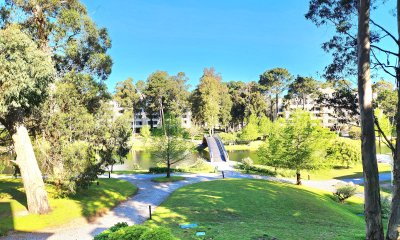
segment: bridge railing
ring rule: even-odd
[[[225,161],[229,161],[229,155],[225,148],[225,147],[222,141],[218,135],[216,134],[215,133],[214,138],[216,141],[218,147],[220,151],[221,152],[222,152],[225,159]]]

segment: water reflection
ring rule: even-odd
[[[127,159],[122,165],[115,165],[113,170],[128,170],[143,169],[147,169],[151,167],[157,166],[157,161],[151,157],[151,151],[146,151],[140,150],[142,151],[132,151],[128,154]],[[228,153],[231,161],[239,161],[244,158],[249,157],[255,162],[253,163],[259,163],[259,158],[256,151],[246,151],[242,150],[240,151],[229,151]],[[198,158],[201,158],[209,160],[209,155],[208,151],[204,150],[200,150],[197,152],[193,152],[189,158],[177,164],[180,165],[190,165],[194,163]]]

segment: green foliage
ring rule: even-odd
[[[350,138],[358,140],[361,139],[361,128],[359,127],[354,126],[350,127],[350,128],[348,133]]]
[[[324,166],[323,160],[326,153],[326,142],[330,140],[333,136],[328,129],[322,128],[319,122],[311,119],[310,112],[298,110],[291,114],[290,118],[287,121],[281,120],[276,121],[273,126],[273,131],[270,137],[266,140],[265,144],[261,146],[258,153],[262,162],[266,165],[294,170],[299,174],[301,170],[311,170],[320,168]]]
[[[236,142],[237,138],[237,134],[235,133],[228,133],[220,132],[222,133],[218,133],[218,136],[223,140],[224,144],[232,144]]]
[[[115,89],[114,99],[119,105],[121,107],[127,110],[132,114],[135,109],[137,109],[137,107],[139,100],[139,95],[136,90],[132,78],[129,78],[124,81],[120,82],[117,83]]]
[[[361,161],[361,144],[358,140],[354,140],[338,137],[331,143],[327,149],[326,154],[327,152],[326,158],[329,164],[333,165],[338,164],[342,164],[348,168],[353,165]]]
[[[95,236],[93,240],[176,240],[169,229],[162,227],[153,227],[141,225],[135,225],[129,226],[125,223],[118,223],[110,228]]]
[[[310,77],[305,77],[297,76],[293,83],[290,84],[288,88],[288,93],[285,97],[285,98],[290,99],[300,99],[304,107],[305,104],[305,100],[306,102],[307,97],[316,97],[318,89],[318,82],[314,79]]]
[[[249,157],[242,159],[240,162],[241,165],[243,165],[240,167],[246,171],[246,173],[250,173],[249,172],[253,166],[254,164],[253,160],[250,158]]]
[[[163,227],[155,227],[157,228],[153,228],[143,233],[143,235],[138,239],[141,240],[177,240],[173,235],[170,229]]]
[[[240,135],[240,139],[244,141],[249,141],[256,140],[259,136],[257,120],[257,117],[253,115],[251,115],[247,124],[243,129],[241,134]]]
[[[149,169],[149,173],[158,174],[163,173],[167,173],[167,167],[150,167]],[[181,169],[171,168],[170,171],[173,172],[182,172],[182,170]]]
[[[125,227],[114,232],[110,234],[108,239],[111,240],[137,240],[147,231],[149,231],[149,228],[145,226],[141,225],[132,225],[134,226]]]
[[[378,122],[380,129],[383,133],[385,136],[389,138],[391,136],[393,127],[392,126],[389,119],[383,112],[381,109],[374,109],[375,120]],[[377,135],[383,137],[382,133],[379,130],[375,123],[375,131],[377,131]]]
[[[34,108],[43,102],[48,95],[48,86],[53,81],[55,74],[54,67],[50,55],[39,49],[35,43],[29,36],[25,34],[16,26],[10,26],[0,31],[0,84],[1,88],[0,101],[0,122],[7,127],[11,127],[17,121],[22,121],[22,119],[31,113]]]
[[[272,123],[270,119],[268,117],[264,116],[263,116],[260,120],[258,124],[260,134],[264,137],[269,136],[271,132],[272,128]]]
[[[355,194],[357,189],[357,185],[355,185],[352,183],[348,183],[346,184],[339,184],[335,186],[336,190],[333,194],[336,199],[341,203],[342,203],[347,199],[351,197]]]
[[[381,199],[381,204],[382,218],[387,219],[389,218],[391,210],[391,200],[389,196],[383,196]]]
[[[151,135],[150,128],[150,126],[148,125],[144,125],[140,130],[140,134],[145,140],[146,142],[147,140]]]

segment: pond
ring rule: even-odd
[[[127,160],[125,160],[124,164],[120,165],[115,165],[113,170],[126,170],[143,169],[147,169],[151,167],[157,166],[157,162],[153,159],[149,151],[131,151],[128,155]],[[235,151],[228,151],[230,161],[239,161],[244,158],[249,157],[255,162],[253,163],[258,163],[259,158],[256,151],[239,150]],[[182,165],[190,165],[194,163],[198,158],[209,159],[208,151],[201,150],[193,153],[192,156],[180,163]]]

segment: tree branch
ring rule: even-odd
[[[382,49],[382,48],[375,45],[371,44],[371,48],[375,48],[385,53],[393,55],[397,57],[399,57],[399,54],[396,53],[388,50]]]
[[[395,78],[397,77],[392,73],[387,70],[386,67],[391,67],[395,69],[397,68],[393,66],[386,66],[388,65],[381,63],[383,62],[380,62],[375,53],[372,48],[371,51],[371,52],[373,56],[380,66],[384,72],[385,72],[389,75]]]
[[[392,153],[392,156],[395,152],[395,147],[392,143],[387,137],[381,128],[378,121],[376,117],[375,116],[374,122],[377,128],[378,128],[378,132],[383,136],[385,140],[385,144],[391,149]]]
[[[370,20],[370,21],[373,25],[377,27],[383,31],[395,41],[395,43],[399,45],[399,43],[396,37],[393,35],[387,30],[380,25],[376,23],[376,22],[371,19]]]

